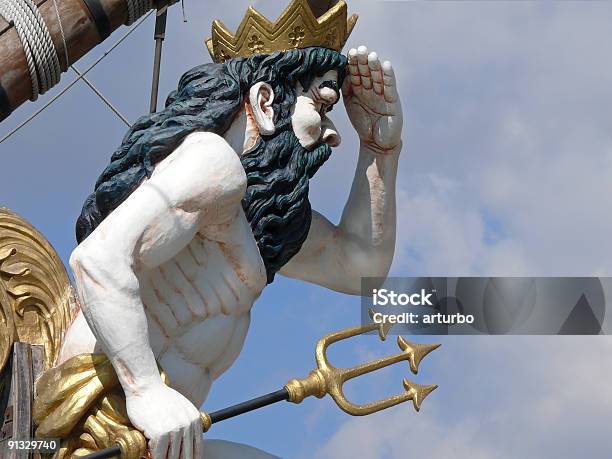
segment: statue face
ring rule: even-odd
[[[332,107],[340,100],[340,89],[338,85],[338,74],[337,70],[332,70],[314,79],[309,89],[305,91],[299,82],[296,89],[297,98],[291,118],[293,130],[303,148],[312,149],[324,142],[333,148],[340,144],[341,139],[332,121],[328,118],[328,114]]]
[[[340,144],[341,139],[333,123],[328,116],[330,110],[339,101],[340,95],[337,70],[330,70],[323,75],[315,78],[309,88],[306,91],[298,81],[296,85],[296,101],[293,107],[291,118],[292,129],[301,146],[308,150],[312,150],[324,144],[334,148]],[[273,101],[274,97],[273,88],[267,83],[261,82],[252,86],[249,90],[247,136],[244,145],[244,152],[253,147],[260,134],[271,135],[275,133]]]

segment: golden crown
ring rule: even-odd
[[[207,40],[206,44],[214,62],[221,63],[229,59],[239,57],[248,57],[255,54],[264,54],[298,48],[321,47],[341,51],[351,32],[358,18],[356,14],[348,18],[347,7],[346,3],[341,0],[317,19],[314,14],[307,0],[293,0],[281,15],[276,22],[272,22],[252,7],[249,7],[245,16],[239,26],[235,35],[230,32],[220,20],[214,20],[212,27],[212,37]]]

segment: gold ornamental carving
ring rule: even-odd
[[[64,334],[70,322],[75,303],[72,288],[65,267],[56,252],[43,235],[21,217],[8,209],[0,208],[0,331],[0,370],[5,366],[14,342],[19,341],[43,346],[45,353],[44,359],[45,369],[50,368],[57,358]]]

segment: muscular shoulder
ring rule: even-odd
[[[239,202],[242,198],[246,189],[246,176],[238,155],[222,137],[216,134],[207,132],[196,132],[187,136],[181,145],[170,155],[158,164],[150,181],[152,185],[158,184],[166,188],[171,188],[176,201],[202,205],[213,202],[219,202],[227,204],[231,202]]]

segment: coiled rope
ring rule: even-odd
[[[43,94],[58,83],[60,79],[61,70],[57,54],[49,31],[38,9],[32,0],[0,0],[0,14],[9,22],[14,24],[23,47],[32,84],[32,93],[31,100],[35,101],[39,94]]]

